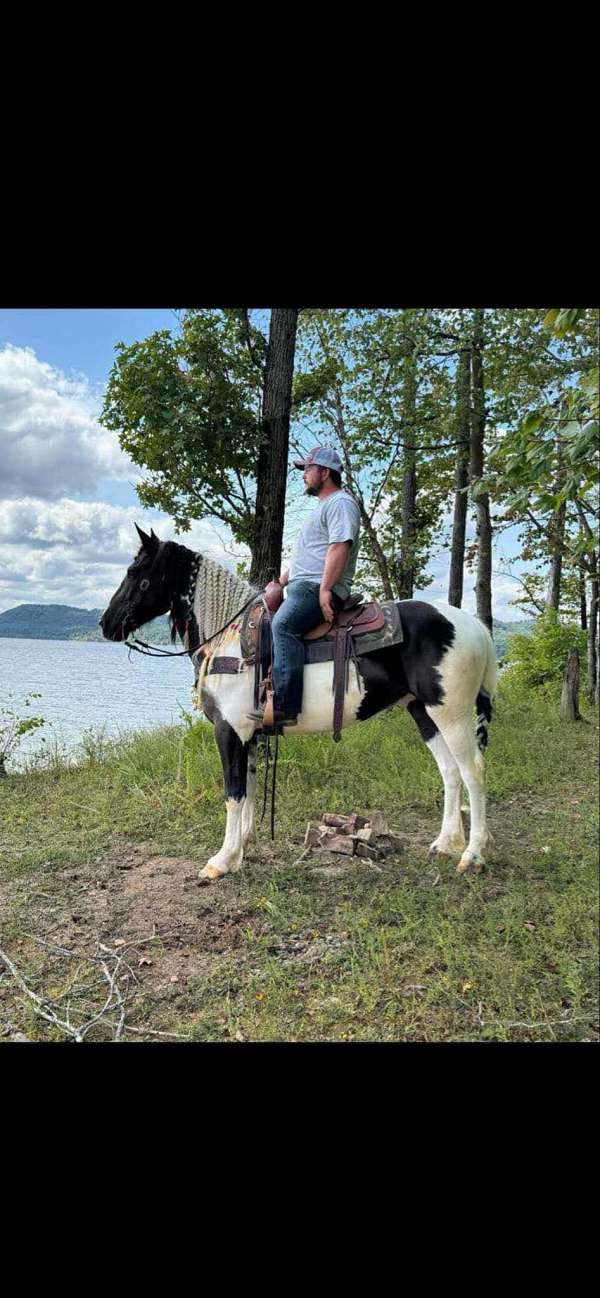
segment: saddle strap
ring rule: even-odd
[[[339,628],[336,637],[333,678],[334,703],[333,718],[333,736],[334,742],[340,742],[343,717],[344,699],[347,686],[347,663],[350,639],[350,628]]]

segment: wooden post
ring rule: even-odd
[[[580,677],[579,650],[573,647],[569,652],[564,675],[560,707],[560,716],[562,720],[573,721],[582,720],[578,705],[578,700]]]

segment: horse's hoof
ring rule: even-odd
[[[457,867],[457,873],[473,875],[482,874],[485,870],[485,863],[480,857],[464,856],[460,861]]]
[[[198,876],[201,881],[210,882],[214,881],[224,876],[225,872],[218,869],[217,867],[208,864],[200,871]]]
[[[450,860],[453,856],[457,856],[461,857],[465,850],[466,844],[466,840],[458,841],[448,839],[438,846],[437,840],[431,846],[428,857],[429,862],[439,860],[446,861]]]
[[[428,862],[445,861],[450,860],[450,853],[440,849],[434,845],[432,845],[429,851],[427,858]]]

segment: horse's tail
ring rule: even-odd
[[[492,712],[492,705],[497,688],[498,676],[496,653],[492,637],[486,627],[487,652],[485,667],[479,691],[476,698],[477,720],[476,738],[479,749],[483,752],[488,742],[488,729],[491,722]]]

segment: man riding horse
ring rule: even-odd
[[[296,724],[302,705],[304,670],[304,647],[302,635],[324,621],[331,622],[349,595],[358,555],[360,524],[360,512],[356,500],[341,488],[342,461],[335,449],[317,446],[310,451],[304,460],[294,460],[294,467],[302,469],[306,495],[318,497],[318,505],[302,528],[295,547],[289,570],[280,575],[279,584],[287,589],[287,596],[276,612],[272,621],[274,702],[273,722],[276,729]],[[251,718],[262,722],[264,708],[247,714]]]

